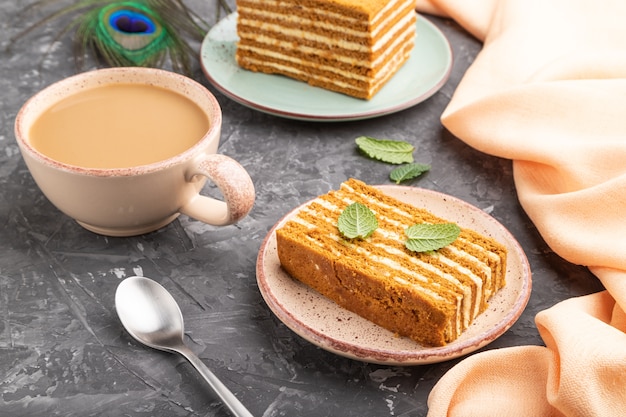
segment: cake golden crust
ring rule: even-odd
[[[404,245],[404,228],[416,223],[441,223],[448,222],[426,211],[398,201],[357,180],[350,179],[340,189],[319,197],[310,203],[276,232],[278,255],[281,265],[288,274],[344,307],[389,330],[428,346],[441,346],[456,339],[487,306],[488,299],[503,286],[506,267],[506,248],[494,240],[467,229],[462,229],[461,235],[453,244],[433,253],[417,253],[409,251]],[[365,240],[351,240],[341,237],[337,228],[339,213],[352,202],[361,202],[374,211],[379,222],[379,228]]]
[[[390,2],[386,0],[301,0],[288,2],[295,8],[300,7],[306,7],[333,12],[363,19],[371,20]],[[237,6],[259,3],[257,1],[243,0],[238,0]],[[271,2],[262,1],[264,7]]]

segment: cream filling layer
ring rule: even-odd
[[[473,314],[473,318],[477,317],[480,312],[480,307],[482,303],[483,297],[483,282],[480,277],[479,277],[470,270],[466,268],[454,261],[444,256],[440,256],[439,259],[441,262],[453,268],[459,272],[467,277],[469,277],[476,286],[477,290],[476,295],[476,302],[474,308]],[[488,298],[487,294],[484,298]]]
[[[489,266],[472,255],[455,247],[451,245],[447,248],[451,251],[456,255],[479,267],[485,277],[485,289],[484,291],[486,299],[489,299],[493,293],[494,284],[492,278],[492,272]],[[477,250],[484,254],[488,254],[492,253],[479,246],[478,246]],[[466,240],[464,241],[468,243],[472,243]]]

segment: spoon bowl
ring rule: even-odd
[[[252,415],[229,390],[184,343],[184,322],[181,310],[173,297],[166,289],[156,282],[146,277],[133,276],[125,279],[118,286],[115,296],[115,305],[117,313],[123,326],[134,339],[152,348],[180,354],[186,358],[197,370],[229,409],[234,416],[241,417],[252,417]]]
[[[139,277],[131,277],[121,282],[116,292],[115,304],[118,315],[123,325],[130,335],[138,341],[153,348],[162,350],[171,351],[180,346],[180,341],[183,340],[184,324],[182,313],[177,304],[169,292],[159,284],[147,278]]]

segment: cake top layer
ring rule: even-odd
[[[356,10],[365,13],[370,16],[370,18],[374,16],[382,10],[389,2],[388,0],[329,0],[327,1],[322,1],[322,3],[334,3],[343,7]]]
[[[385,8],[390,2],[389,0],[298,0],[286,3],[295,6],[310,7],[344,13],[355,17],[359,17],[364,19],[371,20]],[[255,3],[260,0],[247,0],[246,3]]]

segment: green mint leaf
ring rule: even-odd
[[[426,172],[430,170],[431,166],[427,164],[417,163],[412,163],[408,164],[405,164],[392,170],[390,173],[390,179],[394,181],[398,184],[403,181],[415,178]]]
[[[344,209],[340,215],[338,221],[338,228],[343,236],[350,239],[357,238],[365,239],[373,233],[378,228],[378,222],[373,212],[365,205],[357,202],[351,204]]]
[[[405,232],[408,238],[405,245],[410,250],[416,252],[426,252],[440,249],[454,242],[458,237],[461,231],[460,227],[454,223],[432,224],[427,224],[416,224],[407,228]]]
[[[366,136],[361,136],[354,140],[361,151],[371,158],[393,164],[413,163],[413,156],[412,154],[415,149],[414,146],[407,142],[382,139],[377,139]]]

